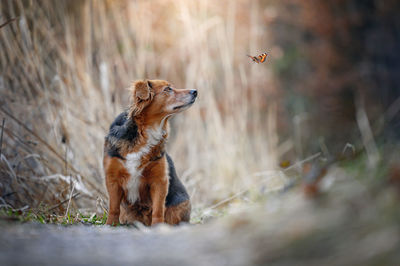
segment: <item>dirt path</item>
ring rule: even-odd
[[[0,265],[125,265],[129,264],[140,265],[245,265],[244,257],[241,251],[240,244],[236,243],[234,249],[224,247],[223,239],[227,239],[226,232],[217,232],[203,228],[178,228],[161,227],[148,232],[141,232],[132,228],[115,228],[92,226],[72,226],[26,225],[11,225],[3,226],[0,241]]]
[[[378,193],[372,193],[357,184],[346,182],[317,200],[306,199],[299,191],[271,197],[265,203],[250,207],[204,225],[175,227],[161,226],[157,228],[139,230],[132,227],[120,227],[116,228],[80,225],[70,226],[6,223],[1,224],[0,235],[0,265],[174,265],[286,265],[290,264],[303,265],[400,265],[400,230],[398,201],[395,194],[390,190],[382,190]]]

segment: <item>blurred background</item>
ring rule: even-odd
[[[86,0],[58,1],[0,0],[0,23],[11,22],[0,29],[0,123],[4,120],[1,156],[0,196],[2,206],[35,210],[45,207],[63,214],[67,207],[64,201],[73,198],[69,207],[84,212],[101,211],[108,207],[102,170],[103,141],[109,126],[115,117],[129,105],[128,89],[132,81],[139,79],[166,79],[179,88],[196,88],[200,95],[193,107],[172,119],[168,151],[174,159],[179,175],[187,187],[193,201],[194,213],[208,207],[222,204],[246,191],[254,191],[257,195],[241,199],[252,201],[260,192],[282,190],[300,173],[306,171],[298,162],[314,156],[333,160],[348,150],[365,158],[354,167],[371,169],[370,174],[390,178],[387,173],[399,163],[397,148],[400,129],[400,16],[400,2],[393,0],[346,0],[305,1],[275,0],[255,1],[239,0],[231,1],[159,0],[149,1],[108,0],[102,1]],[[268,52],[266,63],[255,64],[246,55],[256,55]],[[293,166],[299,171],[296,175],[282,169]]]

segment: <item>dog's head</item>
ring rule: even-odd
[[[169,82],[162,80],[143,80],[134,82],[132,86],[132,97],[131,116],[137,116],[141,114],[147,117],[152,117],[155,119],[159,118],[161,119],[167,116],[180,112],[189,108],[194,103],[197,96],[197,90],[181,89],[175,89]]]

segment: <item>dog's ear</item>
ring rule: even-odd
[[[150,81],[146,80],[142,81],[141,79],[141,81],[137,81],[133,83],[132,88],[132,101],[131,110],[130,112],[132,116],[135,116],[141,113],[144,108],[150,103],[153,97],[154,93],[152,90],[152,85]]]
[[[150,98],[151,94],[152,86],[150,81],[146,80],[142,81],[138,81],[134,82],[133,86],[133,90],[134,96],[135,97],[139,98],[141,100],[147,100]]]

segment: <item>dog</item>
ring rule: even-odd
[[[191,205],[189,196],[182,182],[178,179],[172,159],[164,150],[168,135],[168,120],[174,115],[187,109],[195,102],[197,95],[197,90],[179,89],[174,88],[169,82],[162,80],[141,80],[133,83],[131,94],[131,104],[129,108],[118,116],[111,125],[108,134],[105,138],[103,163],[106,185],[109,196],[109,212],[106,224],[110,225],[123,224],[129,224],[138,221],[148,226],[163,223],[174,225],[190,221]]]

